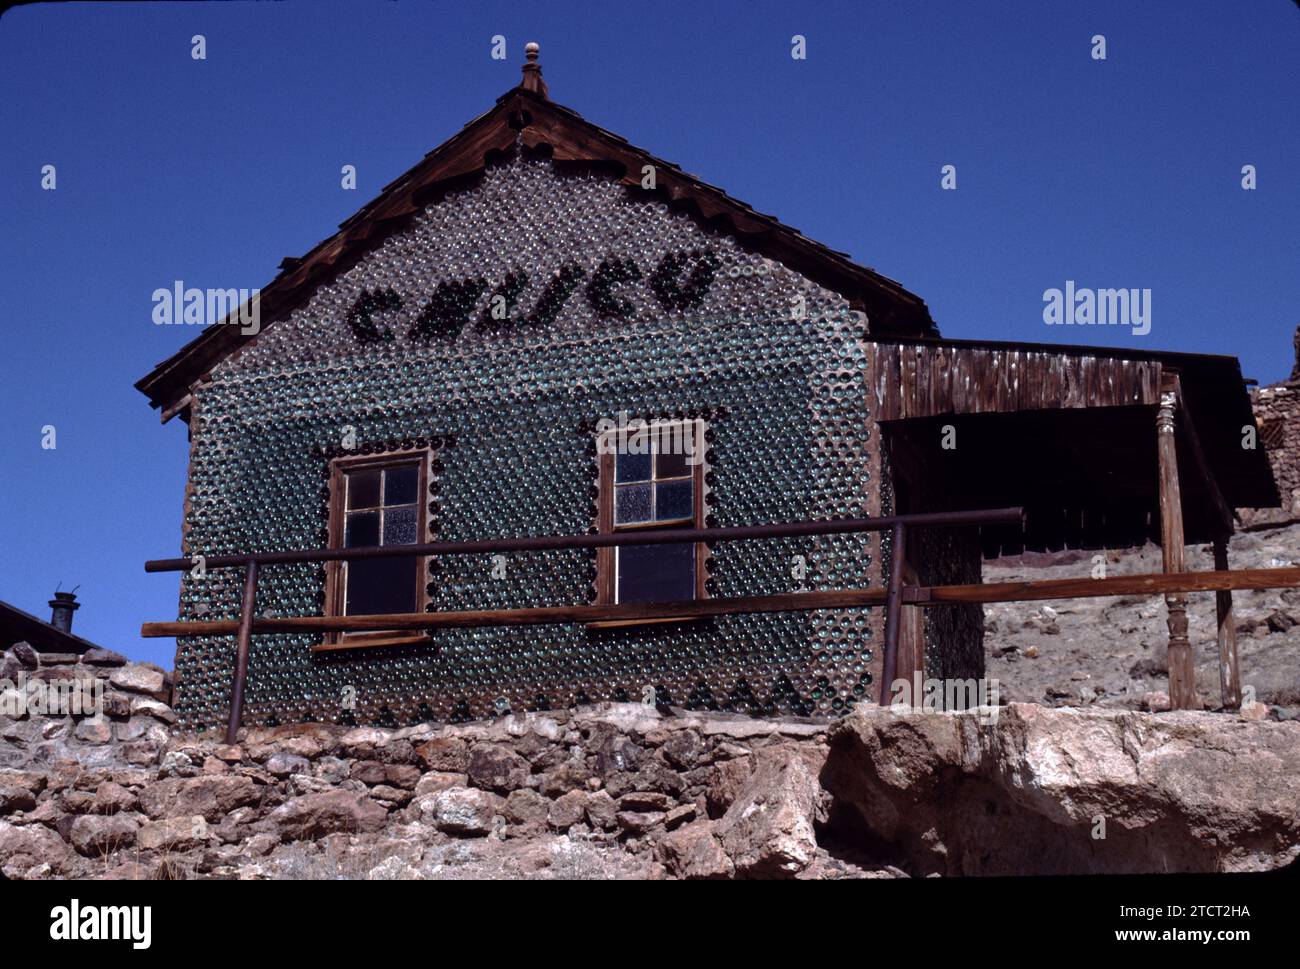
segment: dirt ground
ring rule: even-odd
[[[990,605],[985,608],[986,675],[997,680],[1002,699],[1056,705],[1138,708],[1147,692],[1167,691],[1166,614],[1162,597],[1120,597]],[[1244,695],[1274,707],[1270,715],[1279,719],[1300,718],[1300,589],[1235,592],[1233,598]],[[1214,593],[1188,595],[1189,634],[1195,653],[1198,694],[1208,709],[1221,707]],[[1098,551],[1030,554],[985,562],[983,572],[984,582],[1089,577]],[[1228,560],[1232,568],[1262,568],[1300,565],[1300,524],[1233,536]],[[1152,546],[1106,553],[1107,576],[1160,571],[1161,549]],[[1212,569],[1211,547],[1198,545],[1187,549],[1188,570]]]

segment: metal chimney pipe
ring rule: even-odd
[[[71,592],[59,592],[55,591],[54,598],[47,602],[52,611],[50,623],[56,628],[65,633],[71,633],[73,612],[81,606],[76,600],[75,594]]]

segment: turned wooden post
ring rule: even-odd
[[[1241,705],[1241,683],[1231,589],[1216,592],[1216,608],[1222,701],[1225,709],[1239,709]],[[1215,571],[1227,571],[1229,567],[1227,553],[1227,535],[1219,535],[1213,542]]]
[[[1167,573],[1184,572],[1184,530],[1176,446],[1177,376],[1162,381],[1160,403],[1157,415],[1157,438],[1163,569]],[[1193,658],[1189,641],[1185,593],[1166,594],[1167,622],[1169,632],[1168,655],[1169,695],[1172,709],[1188,709],[1200,707],[1196,696]]]

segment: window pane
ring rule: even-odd
[[[380,503],[380,470],[354,472],[347,475],[347,505],[348,509],[377,507]]]
[[[383,527],[383,545],[406,544],[414,544],[416,540],[416,505],[385,509]]]
[[[690,467],[687,463],[687,454],[657,454],[656,478],[682,477],[690,473]]]
[[[695,598],[695,548],[693,542],[661,545],[629,546],[618,549],[618,601],[623,603],[690,600]]]
[[[377,559],[357,560],[347,563],[346,615],[359,615],[416,611],[416,603],[418,572],[418,558],[402,559]]]
[[[693,516],[694,512],[692,497],[693,493],[693,481],[688,479],[655,485],[656,491],[655,516],[656,520],[669,520],[689,518]]]
[[[642,481],[649,480],[651,476],[651,454],[638,454],[616,453],[615,458],[616,468],[615,480],[619,482]]]
[[[642,522],[650,520],[651,502],[651,484],[619,486],[615,492],[615,524],[622,524]]]
[[[351,513],[346,516],[346,523],[344,541],[345,547],[365,547],[379,545],[379,512],[367,512]]]
[[[384,492],[384,502],[385,506],[410,504],[418,501],[418,467],[413,465],[387,469],[385,473]]]

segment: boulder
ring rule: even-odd
[[[126,788],[110,780],[106,780],[97,787],[91,806],[93,812],[101,814],[113,814],[123,811],[135,810],[137,803],[137,797]]]
[[[209,821],[218,821],[235,808],[258,803],[261,797],[260,788],[251,778],[236,774],[210,774],[189,778],[168,778],[145,787],[139,794],[140,808],[150,818],[202,816]]]
[[[591,797],[585,791],[570,791],[560,797],[550,804],[547,819],[551,827],[561,831],[565,831],[585,818]]]
[[[532,825],[540,827],[547,822],[548,812],[551,806],[549,801],[539,793],[525,788],[511,792],[505,801],[502,812],[507,821],[514,825],[525,826]]]
[[[25,787],[5,783],[0,779],[0,815],[10,814],[16,811],[30,811],[36,807],[36,799],[32,792]]]
[[[898,865],[914,874],[1019,874],[1256,871],[1283,866],[1300,855],[1300,723],[1254,722],[1210,712],[1180,711],[1158,715],[1110,709],[1049,708],[1018,703],[999,708],[994,719],[985,711],[901,714],[864,704],[833,726],[823,782],[839,808],[849,809],[862,839],[892,847]]]
[[[25,641],[15,643],[9,647],[8,651],[25,670],[35,670],[39,665],[39,655],[36,650]]]
[[[471,783],[476,787],[505,794],[527,785],[531,770],[528,761],[503,745],[488,743],[479,743],[470,750],[467,772]]]
[[[121,654],[109,649],[101,647],[92,647],[82,654],[80,658],[82,663],[97,666],[125,666],[128,662],[127,658]]]
[[[326,792],[308,794],[287,801],[272,812],[270,818],[284,841],[319,838],[339,832],[348,834],[379,831],[383,829],[387,821],[387,811],[368,796],[347,790],[335,790]]]
[[[108,816],[89,814],[76,817],[70,824],[68,839],[78,853],[87,857],[102,857],[134,843],[140,823],[126,815],[114,815]]]
[[[136,844],[140,849],[149,850],[184,851],[207,843],[208,837],[204,824],[199,819],[180,817],[173,817],[144,823],[136,833]]]
[[[670,873],[680,878],[696,880],[707,879],[711,880],[731,878],[734,874],[734,865],[723,848],[714,831],[714,823],[706,820],[700,820],[686,825],[671,832],[659,841],[656,847],[656,856]]]
[[[155,694],[162,692],[165,680],[164,672],[151,664],[133,663],[116,669],[109,675],[109,682],[115,687],[132,693]]]
[[[55,832],[42,825],[17,826],[0,820],[0,872],[5,878],[16,879],[24,877],[27,872],[41,864],[48,864],[54,872],[60,872],[72,857],[72,850]]]
[[[420,762],[426,770],[453,773],[467,773],[469,761],[469,749],[464,739],[457,737],[435,737],[415,747],[415,753]]]
[[[782,746],[760,749],[755,770],[717,825],[716,832],[723,849],[734,865],[737,877],[786,878],[795,876],[812,864],[817,847],[814,823],[825,818],[825,799],[817,776],[825,753],[817,748]]]
[[[481,836],[490,833],[493,828],[493,820],[504,804],[501,798],[486,791],[473,788],[450,788],[421,798],[418,803],[422,817],[440,830],[450,834],[465,836]]]

